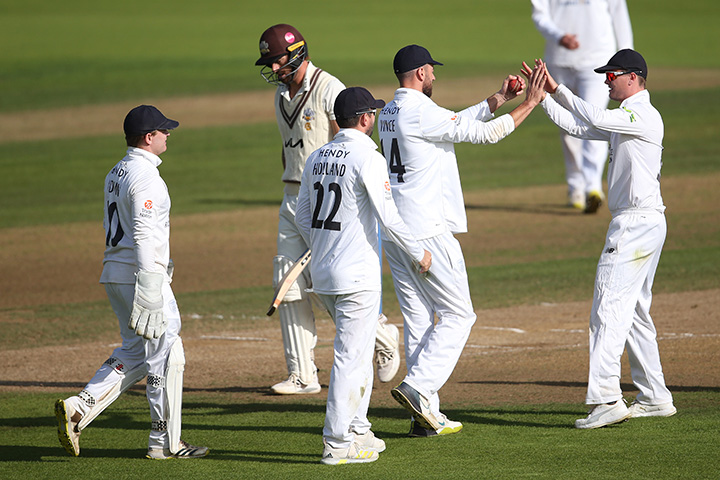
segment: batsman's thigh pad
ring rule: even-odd
[[[116,380],[107,384],[103,393],[95,397],[84,389],[78,396],[91,408],[83,416],[81,420],[78,424],[78,429],[82,430],[86,427],[101,413],[123,393],[146,376],[147,372],[145,365],[143,364],[130,371],[126,371],[124,364],[115,358],[111,357],[105,363],[98,372],[91,382],[99,378],[106,370],[107,374],[104,378],[115,378]]]
[[[283,298],[283,302],[293,302],[303,300],[307,297],[307,293],[305,291],[310,285],[304,271],[292,285]],[[273,288],[277,288],[281,280],[287,271],[294,265],[294,261],[288,257],[282,255],[274,256],[273,265],[274,269],[273,282]]]
[[[317,340],[315,323],[310,301],[306,300],[291,302],[282,302],[278,309],[285,352],[289,371],[298,375],[303,383],[308,384],[314,382],[316,371],[313,350]]]

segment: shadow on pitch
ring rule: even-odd
[[[518,385],[533,385],[553,387],[576,388],[587,388],[587,382],[555,381],[496,381],[484,380],[482,381],[464,381],[459,383],[464,384],[487,385]],[[672,392],[720,392],[720,387],[714,386],[691,386],[669,385],[666,387]],[[632,392],[638,390],[633,383],[621,383],[621,390],[624,392]]]

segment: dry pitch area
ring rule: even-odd
[[[440,393],[445,405],[522,403],[583,402],[587,367],[587,325],[592,293],[589,289],[586,301],[560,304],[542,304],[478,311],[478,320],[454,374]],[[491,264],[508,248],[529,252],[515,261],[538,261],[538,250],[558,259],[579,256],[572,248],[582,239],[592,239],[600,251],[609,219],[605,206],[597,216],[578,215],[564,207],[564,186],[484,191],[466,195],[471,233],[460,237],[470,266]],[[102,226],[97,223],[0,229],[0,293],[0,309],[55,303],[81,302],[105,299],[104,290],[97,283],[102,255]],[[269,284],[271,261],[274,252],[276,207],[262,207],[231,212],[173,217],[172,247],[176,268],[174,287],[178,293]],[[204,332],[203,319],[181,308],[187,323],[183,335],[187,353],[186,386],[187,391],[225,391],[242,401],[286,401],[268,394],[268,386],[286,375],[277,318],[266,319],[263,312],[247,311],[238,303],[237,318],[251,318],[251,328],[233,328],[231,321],[224,331]],[[684,391],[720,386],[720,370],[710,367],[717,364],[720,339],[716,316],[720,308],[720,290],[655,295],[652,312],[657,326],[665,374],[671,390]],[[0,352],[0,391],[16,391],[30,388],[66,390],[80,389],[110,353],[116,338],[114,319],[108,317],[108,338],[88,345],[11,349]],[[719,174],[664,179],[663,192],[668,209],[669,232],[666,250],[680,247],[688,227],[707,237],[720,223],[716,207],[720,203]],[[271,120],[269,91],[265,96],[252,94],[257,101],[248,103],[249,96],[179,100],[168,111],[185,110],[188,127],[203,124],[201,112],[227,112],[224,124]],[[122,118],[128,105],[115,105],[0,116],[4,139],[25,140],[20,131],[45,139],[66,136],[67,132],[53,132],[43,127],[40,119],[52,114],[57,119],[80,112],[98,117]],[[437,89],[438,104],[458,104],[477,95],[469,91],[491,92],[496,82],[453,81]],[[328,386],[334,330],[332,323],[324,314],[317,320],[319,340],[316,352],[321,384]],[[394,384],[376,384],[373,405],[393,405],[388,391]],[[20,121],[38,128],[21,128],[14,134],[6,126]],[[372,90],[389,98],[392,86]],[[49,235],[63,243],[50,246],[44,241]],[[0,311],[0,324],[10,321],[8,312]],[[629,384],[629,369],[625,361],[623,383]],[[401,319],[396,311],[389,320],[401,326]],[[632,395],[632,386],[628,385],[625,393]],[[90,125],[108,125],[95,120]]]

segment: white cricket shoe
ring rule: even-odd
[[[208,454],[209,450],[207,447],[202,447],[190,445],[187,442],[180,440],[180,448],[178,452],[173,454],[168,448],[149,448],[145,458],[156,460],[179,459],[201,458],[204,457]]]
[[[400,365],[400,354],[399,329],[393,324],[387,323],[381,324],[377,328],[384,328],[386,335],[391,337],[394,341],[393,348],[384,348],[376,343],[375,355],[374,360],[376,364],[378,378],[381,382],[386,383],[392,381],[399,369]]]
[[[392,397],[405,408],[414,416],[415,420],[421,427],[437,431],[443,427],[430,409],[430,404],[428,399],[423,395],[405,382],[401,382],[398,386],[391,390]]]
[[[55,414],[58,424],[58,437],[61,444],[68,453],[73,456],[79,456],[80,451],[79,442],[80,431],[78,430],[77,425],[82,417],[71,405],[60,399],[55,402]]]
[[[569,206],[578,210],[584,210],[586,203],[586,198],[584,193],[580,191],[574,191],[568,194],[568,206]]]
[[[321,463],[328,465],[337,465],[353,463],[367,463],[376,461],[379,457],[379,452],[358,446],[357,442],[352,442],[349,448],[345,449],[337,449],[330,446],[324,441],[324,448],[322,456]]]
[[[668,417],[674,415],[677,411],[672,402],[663,404],[653,405],[643,404],[636,400],[629,407],[631,418],[644,417],[651,417],[655,416],[660,417]]]
[[[589,410],[587,418],[575,420],[575,427],[579,429],[593,429],[621,422],[629,418],[631,414],[624,400],[625,399],[610,403],[596,405]]]
[[[445,414],[442,413],[435,416],[442,427],[436,430],[424,428],[418,424],[415,420],[411,420],[411,427],[408,436],[413,437],[427,437],[439,435],[447,435],[456,433],[462,430],[463,426],[461,422],[453,421],[447,418]]]
[[[384,441],[376,437],[372,431],[368,430],[365,434],[359,434],[355,433],[355,442],[360,448],[369,450],[374,451],[379,453],[384,451],[386,449],[386,445]]]
[[[271,389],[273,393],[282,395],[303,394],[315,394],[321,392],[321,387],[315,374],[312,383],[304,384],[296,374],[292,373],[287,380],[278,383],[272,386]]]

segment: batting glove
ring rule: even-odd
[[[164,332],[167,327],[167,319],[163,309],[162,286],[165,278],[162,273],[158,273],[143,271],[139,271],[136,276],[135,295],[133,303],[133,308],[128,325],[136,334],[140,335],[149,340],[159,338]]]

